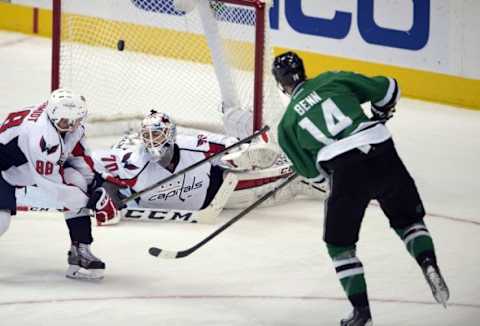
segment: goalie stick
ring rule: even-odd
[[[314,189],[319,192],[323,194],[327,194],[327,190],[324,189],[317,185],[314,184],[316,183],[310,183],[304,180],[302,180],[301,183],[309,186],[313,189]]]
[[[275,193],[279,190],[286,186],[295,179],[299,175],[293,173],[283,182],[267,193],[251,205],[246,208],[234,217],[225,223],[211,234],[195,245],[187,249],[178,251],[169,250],[161,249],[157,247],[151,247],[148,252],[153,256],[158,257],[170,259],[174,259],[181,258],[188,256],[197,250],[211,240],[251,211],[257,207],[269,198]]]
[[[271,128],[267,125],[262,128],[251,135],[247,137],[240,140],[232,145],[227,147],[220,151],[181,170],[149,186],[144,189],[133,194],[123,199],[120,203],[124,204],[139,197],[145,193],[185,173],[217,157],[226,153],[242,144],[246,143],[255,138],[266,132]]]

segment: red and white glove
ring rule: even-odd
[[[119,223],[121,217],[113,201],[103,187],[98,187],[100,188],[95,189],[90,200],[94,205],[92,208],[94,211],[98,226],[105,225],[110,225]]]

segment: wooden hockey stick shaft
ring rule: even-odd
[[[255,202],[225,223],[208,236],[201,241],[195,245],[185,250],[177,251],[173,251],[162,249],[155,247],[149,248],[149,252],[152,256],[165,258],[170,259],[174,259],[186,257],[194,252],[221,233],[226,229],[264,202],[274,194],[281,189],[286,186],[295,179],[298,175],[293,172],[286,180],[276,187],[267,193]]]
[[[144,189],[133,194],[127,197],[120,201],[120,204],[124,204],[139,197],[145,193],[150,191],[167,182],[187,172],[192,170],[201,165],[206,163],[219,156],[224,154],[229,151],[253,139],[266,132],[271,128],[267,125],[261,129],[257,131],[251,135],[239,141],[232,145],[227,147],[220,151],[185,168],[159,181],[149,186]]]

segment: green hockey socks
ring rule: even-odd
[[[436,264],[436,260],[434,248],[433,241],[427,228],[423,222],[413,224],[408,227],[400,229],[395,229],[395,231],[403,241],[408,251],[412,257],[414,257],[419,265],[427,258],[430,258]]]
[[[366,283],[364,275],[363,265],[356,255],[356,246],[338,246],[327,244],[328,252],[333,262],[337,276],[349,300],[354,307],[365,307],[369,306]],[[416,259],[417,263],[421,266],[425,259],[429,259],[436,265],[436,258],[434,248],[433,241],[427,228],[424,223],[420,222],[411,225],[405,228],[396,228],[395,231],[404,242],[409,253]]]
[[[361,262],[356,256],[356,246],[336,246],[327,244],[328,252],[333,262],[337,275],[344,290],[353,307],[365,307],[369,306],[365,279],[364,274],[363,266]]]

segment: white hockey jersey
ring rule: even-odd
[[[93,152],[96,172],[110,174],[128,184],[133,192],[138,192],[156,183],[220,150],[224,147],[225,136],[215,137],[199,134],[194,136],[178,135],[176,141],[176,146],[179,151],[179,161],[173,173],[161,166],[145,149],[141,142],[134,145]],[[139,207],[150,208],[158,208],[188,210],[197,210],[203,207],[206,203],[209,187],[214,187],[220,185],[215,185],[210,178],[212,167],[218,164],[214,161],[199,166],[194,170],[181,175],[162,185],[142,195],[135,201]],[[132,207],[132,202],[127,205]]]
[[[0,129],[0,146],[2,146],[4,155],[0,159],[3,165],[9,167],[1,172],[3,179],[13,186],[21,187],[35,185],[41,189],[45,189],[45,195],[50,200],[57,202],[59,206],[71,210],[77,210],[86,206],[89,197],[79,188],[64,183],[62,172],[65,164],[72,166],[80,172],[90,182],[93,178],[93,162],[83,141],[85,131],[83,125],[70,133],[68,133],[62,138],[48,118],[45,111],[46,103],[36,107],[30,107],[9,114]]]

